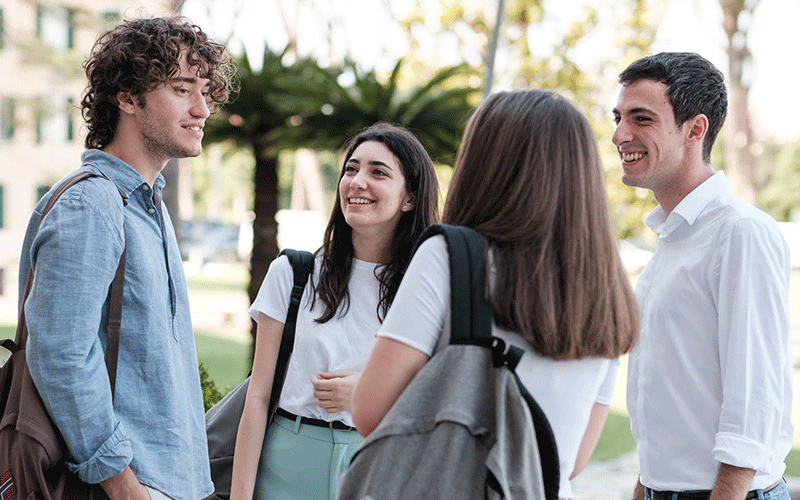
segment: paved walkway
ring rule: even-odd
[[[628,453],[613,460],[602,462],[590,462],[578,477],[572,481],[574,495],[575,500],[629,500],[638,476],[638,460],[635,453]]]
[[[638,475],[638,460],[635,452],[624,455],[616,459],[604,462],[590,462],[579,476],[573,482],[574,500],[630,500]],[[787,476],[786,481],[793,500],[800,500],[800,478]]]

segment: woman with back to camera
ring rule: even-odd
[[[489,300],[493,310],[493,334],[526,351],[515,371],[549,419],[558,447],[561,476],[559,496],[565,499],[573,498],[570,481],[584,468],[596,445],[610,405],[619,357],[631,349],[638,335],[638,309],[619,256],[607,205],[606,187],[594,137],[587,121],[570,103],[554,92],[535,90],[496,93],[488,98],[470,119],[460,147],[443,214],[443,223],[474,228],[487,242],[487,274],[490,285]],[[414,376],[450,336],[443,328],[450,315],[450,263],[443,235],[428,238],[415,253],[390,310],[378,332],[378,338],[353,395],[353,419],[363,436],[373,431]]]
[[[325,232],[323,246],[316,252],[314,270],[305,289],[297,319],[295,344],[275,419],[267,430],[267,412],[275,366],[294,276],[287,258],[281,256],[272,263],[250,312],[258,324],[253,371],[237,436],[234,459],[231,496],[232,500],[273,499],[335,500],[340,478],[361,440],[353,425],[350,409],[352,389],[375,341],[374,335],[393,300],[419,234],[437,218],[438,185],[431,160],[419,141],[405,129],[380,123],[365,130],[349,142],[340,176],[337,199]]]

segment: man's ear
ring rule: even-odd
[[[686,138],[687,142],[694,143],[698,143],[702,146],[703,141],[708,131],[709,123],[707,116],[704,114],[699,114],[689,120],[684,124],[687,126],[688,132]]]
[[[129,93],[125,92],[118,92],[117,96],[118,106],[121,112],[128,114],[133,114],[135,108],[139,106],[136,103],[136,98]]]

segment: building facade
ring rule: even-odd
[[[86,83],[82,65],[99,33],[123,19],[152,15],[168,15],[175,7],[175,2],[167,0],[0,0],[0,325],[16,323],[19,255],[22,240],[29,216],[38,199],[62,176],[78,167],[85,135],[80,109],[80,99]]]

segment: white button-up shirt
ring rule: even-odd
[[[757,470],[751,489],[767,487],[779,479],[785,470],[784,460],[792,445],[791,403],[792,389],[788,303],[790,261],[788,248],[773,218],[731,195],[724,173],[718,172],[686,196],[668,216],[659,205],[647,218],[647,225],[659,234],[657,251],[638,279],[636,290],[641,316],[641,338],[629,357],[627,400],[633,434],[637,442],[642,484],[653,489],[679,491],[713,488],[720,463]]]

